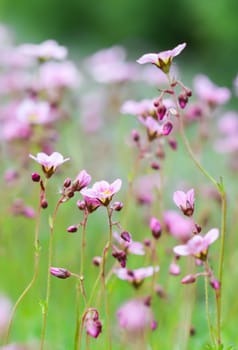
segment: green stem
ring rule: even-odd
[[[215,342],[214,339],[214,338],[212,326],[209,309],[209,290],[208,292],[209,284],[209,280],[210,270],[207,261],[204,262],[206,272],[207,272],[205,276],[205,281],[204,285],[205,289],[205,298],[206,314],[208,326],[210,337],[213,346]]]
[[[40,343],[40,350],[44,350],[44,346],[46,331],[47,319],[48,313],[48,309],[50,296],[51,286],[51,278],[50,269],[52,265],[53,244],[54,232],[54,226],[56,217],[60,204],[62,204],[63,197],[61,197],[58,201],[54,210],[52,218],[50,222],[50,236],[49,241],[48,260],[47,281],[46,294],[46,298],[43,307],[43,312],[42,310],[43,316],[42,327]]]
[[[39,260],[40,256],[39,235],[40,217],[41,209],[41,204],[39,204],[36,217],[35,233],[34,238],[34,270],[33,275],[31,280],[19,297],[14,305],[10,316],[10,320],[7,328],[5,337],[4,342],[4,344],[7,344],[9,340],[12,325],[15,314],[18,307],[24,298],[33,286],[35,282],[37,279],[39,271]]]
[[[221,238],[219,260],[219,265],[218,272],[220,287],[220,289],[216,291],[217,319],[217,344],[220,345],[221,343],[221,315],[222,293],[222,284],[223,272],[224,258],[225,238],[226,234],[227,212],[227,200],[224,185],[221,178],[220,184],[207,172],[196,158],[184,131],[183,116],[180,112],[180,110],[174,89],[174,88],[170,77],[168,73],[167,76],[170,87],[173,92],[173,97],[177,111],[179,120],[180,133],[184,144],[190,157],[196,166],[204,176],[206,176],[210,182],[212,182],[215,187],[218,191],[221,197],[222,204],[221,225]]]
[[[80,333],[81,325],[80,304],[80,295],[82,295],[84,299],[85,305],[85,307],[87,303],[86,300],[86,296],[83,283],[84,263],[85,259],[86,239],[86,229],[88,217],[88,213],[86,210],[84,213],[84,218],[82,226],[83,226],[82,234],[81,247],[81,254],[80,269],[80,273],[79,280],[76,286],[76,325],[74,343],[74,349],[76,350],[80,348],[82,331]]]

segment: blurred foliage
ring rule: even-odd
[[[236,62],[234,58],[238,55],[237,38],[237,22],[238,2],[231,0],[219,0],[215,2],[203,0],[191,2],[190,0],[160,0],[156,2],[152,0],[137,1],[119,0],[115,1],[105,0],[98,1],[90,0],[71,0],[65,1],[59,0],[41,1],[15,0],[11,1],[0,0],[0,20],[13,26],[18,32],[17,40],[37,41],[53,38],[67,44],[77,45],[84,50],[93,50],[119,43],[139,51],[142,53],[147,49],[155,51],[163,50],[174,46],[180,42],[186,41],[190,47],[191,59],[206,73],[214,74],[222,82],[230,82],[237,72]]]

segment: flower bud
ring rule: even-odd
[[[213,289],[218,290],[220,289],[220,283],[217,279],[213,278],[211,278],[210,283],[210,284]]]
[[[152,234],[155,239],[158,239],[161,235],[162,230],[161,225],[158,219],[154,217],[153,216],[150,220],[150,227]]]
[[[180,269],[179,265],[173,262],[170,264],[169,271],[169,273],[172,275],[176,276],[180,274]]]
[[[94,258],[93,256],[92,263],[96,266],[100,266],[102,261],[102,257],[100,256],[95,256]]]
[[[71,273],[67,270],[63,268],[61,268],[51,267],[50,269],[50,273],[54,276],[61,279],[65,279],[70,277],[71,275]]]
[[[63,186],[66,188],[70,187],[72,181],[71,178],[69,178],[69,177],[65,179],[64,182]]]
[[[196,277],[193,275],[188,275],[184,277],[181,281],[182,284],[190,284],[195,282],[196,281]]]
[[[85,210],[86,205],[85,207],[85,201],[81,200],[78,200],[77,203],[77,207],[81,210]]]
[[[112,209],[116,211],[120,211],[123,207],[123,203],[118,201],[116,202],[114,202],[111,207]]]
[[[48,207],[48,203],[46,199],[42,199],[41,202],[41,207],[42,209],[46,209]]]
[[[72,233],[77,232],[78,231],[78,227],[76,225],[72,225],[67,228],[67,232]]]
[[[155,162],[152,162],[150,166],[151,166],[151,168],[155,170],[159,170],[160,168],[160,167],[159,163]]]
[[[121,232],[121,235],[120,235],[123,240],[130,243],[132,239],[131,236],[131,234],[129,232],[125,231]]]
[[[41,177],[40,176],[38,173],[32,173],[31,177],[33,182],[39,182]]]
[[[134,142],[138,142],[140,140],[140,136],[139,132],[135,129],[133,129],[131,133],[132,138]]]

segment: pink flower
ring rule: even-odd
[[[72,186],[72,190],[75,191],[80,191],[87,186],[88,186],[91,181],[91,177],[87,172],[86,170],[82,170],[77,176],[74,181]]]
[[[63,60],[67,55],[67,49],[64,47],[59,45],[56,41],[52,40],[48,40],[39,44],[25,44],[21,45],[18,49],[20,53],[36,58],[43,60],[48,60],[52,59]]]
[[[145,254],[143,245],[141,242],[137,242],[132,240],[131,236],[130,235],[130,239],[125,240],[127,239],[122,238],[123,236],[122,234],[121,236],[116,232],[113,233],[114,238],[125,251],[126,249],[126,252],[137,255],[143,255]]]
[[[114,270],[114,272],[117,276],[118,278],[122,280],[126,280],[133,284],[136,287],[140,286],[144,279],[151,276],[157,272],[159,271],[159,266],[154,267],[150,266],[147,266],[149,267],[134,269],[136,270],[130,270],[126,268],[119,268]]]
[[[181,245],[177,246],[173,249],[176,255],[177,254],[183,256],[191,255],[199,259],[204,260],[206,259],[207,254],[209,245],[210,245],[219,238],[219,233],[218,229],[214,228],[213,228],[203,237],[200,235],[194,235],[185,245]]]
[[[166,211],[164,214],[164,223],[167,229],[171,235],[183,242],[185,242],[191,238],[194,227],[194,224],[192,219],[188,218],[186,218],[175,211]]]
[[[186,45],[186,42],[175,47],[174,49],[160,52],[161,53],[152,53],[146,54],[140,57],[137,61],[140,64],[151,63],[155,65],[165,73],[167,74],[169,72],[172,61],[175,56],[179,55]]]
[[[110,48],[101,50],[90,57],[86,62],[88,66],[89,70],[91,74],[95,80],[101,83],[118,83],[130,80],[135,78],[137,74],[137,68],[135,64],[130,63],[126,62],[125,57],[126,59],[126,53],[123,47],[115,46]]]
[[[81,78],[78,71],[76,67],[73,63],[69,61],[63,62],[48,62],[44,64],[40,67],[39,75],[39,79],[41,87],[46,89],[55,88],[73,88],[77,86],[80,82]]]
[[[49,178],[53,175],[56,170],[56,168],[62,164],[70,159],[71,158],[66,158],[64,159],[62,155],[60,153],[56,152],[54,152],[50,155],[48,155],[42,152],[39,152],[36,157],[30,154],[29,157],[31,158],[41,165],[42,165],[42,168],[47,178]]]
[[[194,211],[194,189],[191,189],[186,193],[182,191],[178,191],[174,192],[173,199],[175,203],[182,211],[186,216],[192,216]]]
[[[100,320],[99,319],[99,314],[97,310],[92,308],[89,308],[86,313],[86,315],[84,319],[84,325],[86,329],[87,334],[94,338],[97,338],[102,331],[102,325]]]
[[[145,118],[141,117],[139,117],[139,121],[146,127],[149,140],[151,140],[151,141],[156,138],[161,136],[165,136],[169,135],[172,130],[173,126],[171,122],[167,122],[163,124],[161,124],[151,116],[149,116]]]
[[[138,101],[131,100],[125,101],[121,107],[121,108],[120,112],[123,114],[129,114],[137,116],[143,116],[154,115],[155,113],[155,109],[154,102],[153,100],[145,99],[144,100]]]
[[[54,119],[52,113],[50,113],[50,106],[47,102],[43,101],[37,101],[30,99],[25,99],[19,106],[17,110],[16,116],[18,120],[24,123],[37,124],[45,124],[50,122]]]
[[[194,80],[194,89],[198,97],[203,101],[204,101],[212,107],[225,103],[230,99],[231,93],[229,89],[225,87],[219,87],[214,84],[207,76],[201,74],[201,75],[196,76]]]
[[[143,336],[143,332],[149,329],[153,330],[156,328],[155,325],[156,322],[153,317],[153,314],[150,307],[142,300],[138,299],[131,299],[125,303],[118,309],[117,314],[118,322],[120,327],[124,329],[127,332],[128,336]]]
[[[91,189],[87,188],[81,190],[81,194],[89,198],[96,199],[101,202],[104,206],[107,206],[110,202],[114,194],[118,192],[120,190],[121,186],[122,183],[120,179],[116,179],[112,184],[110,184],[106,181],[101,181],[97,182],[93,185]]]

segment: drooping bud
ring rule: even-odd
[[[78,231],[78,227],[76,225],[72,225],[67,228],[67,232],[72,233],[77,232]]]
[[[211,277],[210,283],[211,287],[216,290],[219,290],[220,288],[220,284],[219,280],[218,280],[213,277],[212,279]]]
[[[100,266],[102,261],[102,257],[100,256],[96,256],[94,257],[93,257],[92,261],[93,265],[98,266]]]
[[[132,241],[131,234],[129,232],[125,231],[122,231],[120,235],[123,240],[130,243]]]
[[[97,338],[102,331],[102,324],[100,320],[99,319],[99,314],[97,310],[95,309],[88,309],[84,320],[84,325],[86,329],[87,334],[94,338]]]
[[[196,280],[196,276],[192,275],[188,275],[184,277],[181,281],[182,284],[190,284],[195,282]]]
[[[140,136],[139,132],[135,129],[133,129],[131,133],[132,138],[134,142],[138,142],[140,140]]]
[[[41,207],[42,209],[46,209],[48,207],[48,203],[46,199],[44,197],[41,201]]]
[[[185,108],[188,102],[188,98],[187,94],[183,93],[182,93],[178,96],[178,100],[180,108],[183,109]]]
[[[69,178],[69,177],[65,179],[64,182],[63,186],[66,188],[70,187],[72,181],[71,178]]]
[[[150,166],[151,166],[151,168],[155,170],[159,170],[160,168],[160,167],[159,163],[155,162],[152,162]]]
[[[158,219],[154,217],[153,216],[150,220],[150,227],[152,234],[155,239],[158,239],[161,235],[162,230],[161,225]]]
[[[118,201],[116,202],[114,202],[111,206],[112,209],[116,211],[120,211],[123,207],[123,203]]]
[[[54,276],[61,279],[65,279],[70,277],[71,275],[71,274],[67,269],[61,268],[51,267],[50,269],[50,273]]]
[[[170,122],[166,122],[163,126],[163,135],[166,136],[170,134],[173,128],[173,124]]]
[[[172,275],[176,276],[179,275],[181,270],[180,271],[180,266],[177,264],[173,262],[170,264],[169,271],[169,273]]]
[[[32,173],[31,177],[33,182],[39,182],[41,178],[39,174],[35,172],[36,173]]]

